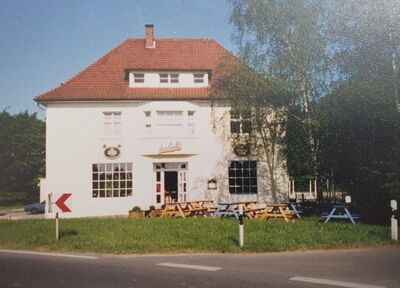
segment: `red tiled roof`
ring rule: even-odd
[[[210,88],[130,88],[126,75],[126,70],[171,70],[175,71],[190,70],[194,71],[215,69],[222,59],[230,58],[234,59],[233,55],[213,40],[203,39],[157,39],[155,49],[145,48],[145,39],[127,39],[104,56],[69,80],[65,84],[36,97],[35,100],[39,102],[64,101],[85,101],[108,100],[197,100],[208,99],[210,95]]]

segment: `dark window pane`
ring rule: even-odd
[[[242,133],[250,133],[252,132],[252,128],[251,123],[250,121],[243,121],[242,124]]]
[[[230,123],[231,127],[231,133],[240,133],[240,123],[238,122],[232,122]]]
[[[235,110],[232,110],[231,109],[230,114],[231,119],[240,119],[240,115],[239,111]]]
[[[233,187],[229,187],[229,190],[230,194],[235,194],[235,188]]]
[[[248,193],[246,194],[250,193],[250,186],[243,186],[243,193]]]
[[[242,119],[246,120],[250,120],[251,118],[251,111],[245,111],[243,112],[242,113]]]
[[[92,166],[92,170],[93,172],[97,172],[99,169],[98,170],[98,165],[97,164],[93,164]]]

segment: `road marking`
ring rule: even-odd
[[[323,279],[307,277],[302,277],[298,276],[296,277],[290,278],[290,280],[295,281],[305,282],[319,284],[323,284],[333,286],[343,287],[354,288],[385,288],[384,286],[380,286],[370,285],[358,283],[347,282],[332,280],[327,279]]]
[[[98,257],[93,256],[75,255],[66,254],[56,253],[35,252],[29,251],[8,250],[1,250],[0,248],[0,253],[12,253],[17,254],[36,255],[46,256],[65,257],[69,258],[88,259],[97,259]]]
[[[199,265],[192,265],[182,264],[176,263],[164,262],[162,263],[158,263],[157,265],[161,266],[174,267],[178,268],[191,269],[207,271],[213,271],[213,272],[223,269],[220,267],[205,266]]]

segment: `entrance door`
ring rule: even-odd
[[[187,200],[187,163],[174,162],[172,163],[154,163],[155,192],[156,204],[162,204],[170,202],[182,202]]]
[[[164,198],[166,203],[171,202],[178,202],[178,172],[176,171],[165,171],[164,174],[164,188],[165,194]]]
[[[179,201],[183,202],[187,201],[187,185],[186,180],[187,176],[187,172],[188,171],[182,170],[178,172],[178,189]]]

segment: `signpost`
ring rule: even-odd
[[[239,243],[240,247],[243,247],[244,239],[244,232],[243,228],[244,220],[243,209],[243,205],[241,204],[239,204]]]
[[[57,199],[55,203],[58,208],[63,212],[65,213],[67,212],[71,212],[70,208],[65,204],[65,201],[73,194],[69,193],[64,193]],[[59,213],[57,212],[55,217],[56,231],[56,240],[60,239],[59,238]]]
[[[391,236],[392,240],[398,241],[398,220],[400,213],[399,213],[396,200],[391,200],[392,215],[391,220]]]

